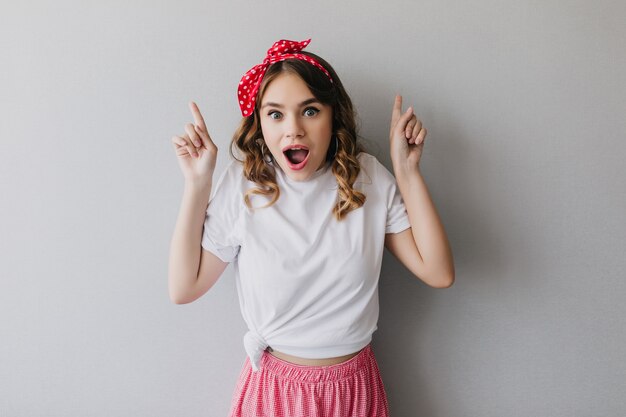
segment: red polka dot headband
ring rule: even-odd
[[[276,62],[291,58],[301,59],[321,69],[327,75],[331,82],[333,82],[332,78],[328,71],[316,60],[303,54],[297,53],[309,45],[311,38],[300,42],[287,40],[280,40],[274,43],[268,51],[263,63],[255,66],[246,72],[241,79],[238,90],[238,99],[241,110],[244,117],[251,115],[254,111],[256,98],[260,84],[267,69],[270,65]]]

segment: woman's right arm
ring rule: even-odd
[[[189,105],[195,120],[195,126],[189,123],[185,127],[186,135],[174,136],[172,140],[185,181],[183,197],[170,248],[168,275],[169,297],[176,304],[188,303],[198,298],[211,288],[224,271],[228,264],[201,247],[203,225],[211,192],[212,180],[217,154],[217,148],[210,138],[202,116],[195,103],[190,101]]]
[[[201,247],[203,225],[212,184],[204,185],[186,183],[180,210],[171,242],[169,264],[169,294],[172,301],[177,304],[189,303],[200,297],[214,285],[229,264]]]

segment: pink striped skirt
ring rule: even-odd
[[[342,363],[325,366],[309,366],[293,364],[275,357],[266,351],[263,354],[259,371],[253,372],[248,357],[246,359],[233,395],[229,417],[389,417],[387,398],[377,363],[369,343],[357,355]]]

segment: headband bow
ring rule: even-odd
[[[303,60],[321,69],[327,75],[331,82],[333,82],[331,75],[317,60],[303,54],[297,53],[309,45],[311,38],[300,42],[288,40],[281,40],[274,43],[270,49],[268,49],[267,54],[262,64],[255,65],[242,76],[238,89],[238,100],[243,116],[246,117],[252,114],[254,110],[256,98],[260,84],[267,69],[270,65],[276,62],[291,58]]]

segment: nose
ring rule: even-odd
[[[297,115],[291,116],[287,118],[285,125],[285,133],[288,138],[294,138],[298,137],[303,136],[304,132],[301,122]]]

